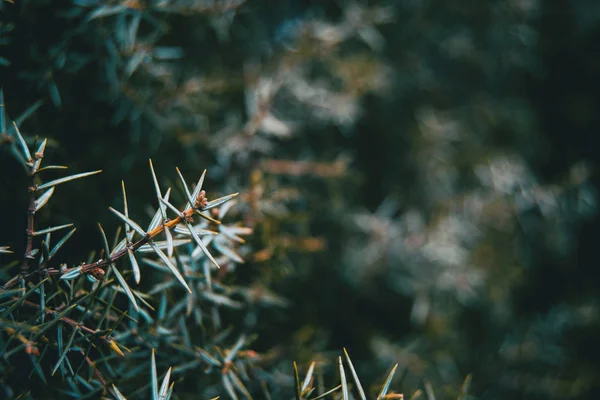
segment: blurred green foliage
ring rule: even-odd
[[[305,372],[313,359],[328,381],[338,381],[336,359],[343,346],[349,349],[364,387],[375,395],[389,366],[400,363],[392,385],[408,397],[457,398],[467,374],[473,374],[468,398],[593,398],[600,393],[597,351],[598,305],[595,236],[597,229],[597,145],[594,131],[599,103],[596,81],[600,12],[594,1],[497,0],[485,2],[428,0],[374,1],[160,0],[136,1],[20,1],[0,3],[0,74],[10,118],[26,113],[18,125],[27,139],[48,137],[46,163],[68,164],[73,171],[103,170],[102,174],[58,191],[36,221],[42,227],[73,222],[78,230],[57,256],[57,263],[78,264],[102,248],[96,223],[113,233],[121,222],[107,208],[122,208],[120,180],[126,180],[130,214],[133,221],[148,221],[156,207],[153,181],[147,171],[147,159],[152,157],[159,183],[177,188],[174,166],[195,180],[206,167],[209,199],[239,191],[233,220],[254,231],[237,250],[245,264],[231,261],[213,276],[241,307],[220,306],[219,328],[232,330],[225,343],[234,347],[237,337],[248,338],[261,360],[258,376],[242,376],[250,392],[259,394],[264,381],[275,399],[293,397],[293,359]],[[0,151],[1,244],[15,252],[1,257],[2,283],[10,279],[25,251],[27,185],[18,163],[5,151]],[[174,366],[175,397],[227,396],[220,385],[196,370],[182,370],[179,358],[170,359],[167,344],[157,341],[160,372]],[[221,330],[201,325],[197,333],[213,345]],[[127,396],[142,386],[115,378],[115,385]],[[12,370],[0,384],[22,391],[12,377],[25,375]],[[150,363],[149,347],[134,362]],[[161,280],[143,283],[139,290],[149,290]],[[47,384],[58,390],[64,384],[55,379]],[[10,143],[2,136],[2,150]]]

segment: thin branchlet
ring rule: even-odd
[[[171,220],[166,221],[150,231],[146,232],[145,236],[133,243],[120,250],[113,255],[104,259],[70,268],[51,268],[53,267],[41,268],[34,272],[29,272],[27,260],[34,259],[32,254],[33,240],[33,217],[35,214],[35,196],[31,195],[33,207],[33,212],[30,213],[28,225],[31,224],[31,235],[28,227],[28,245],[29,251],[26,251],[26,256],[21,269],[21,273],[4,284],[0,289],[1,291],[10,289],[23,279],[27,281],[33,279],[34,276],[52,276],[59,277],[75,270],[79,270],[81,274],[89,274],[93,276],[97,279],[101,279],[105,272],[103,269],[127,255],[130,250],[134,252],[161,234],[167,229],[172,229],[185,222],[193,222],[193,217],[196,212],[204,209],[208,203],[206,196],[206,192],[203,190],[199,192],[192,208],[182,211],[179,216]],[[35,193],[35,188],[29,191]]]
[[[28,194],[27,222],[26,235],[26,246],[20,273],[22,277],[27,276],[30,267],[29,263],[35,259],[33,252],[33,244],[35,229],[36,199],[36,189],[35,180],[37,173],[36,163],[32,162],[32,160],[28,160],[30,165],[28,172],[29,179]],[[43,156],[43,152],[40,151],[35,153],[36,160],[41,160]]]

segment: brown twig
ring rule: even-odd
[[[33,239],[35,231],[36,196],[35,196],[37,188],[35,182],[35,178],[38,171],[39,162],[43,157],[43,152],[35,152],[33,158],[30,156],[26,163],[29,167],[28,174],[30,180],[28,188],[28,198],[27,221],[26,236],[27,234],[26,247],[20,274],[23,276],[27,275],[30,266],[29,265],[30,260],[34,260],[33,249]]]
[[[105,335],[101,336],[96,335],[97,331],[82,324],[66,316],[63,316],[59,318],[62,322],[70,326],[74,329],[78,329],[88,334],[96,337],[100,341],[112,350],[116,352],[122,356],[125,356],[120,350],[116,351],[114,342]],[[36,309],[40,310],[41,308],[38,304],[25,300],[23,304]],[[60,314],[60,311],[47,308],[45,308],[44,313],[48,315],[53,315]],[[18,300],[18,297],[13,299]]]
[[[36,210],[35,197],[36,188],[34,182],[35,176],[35,172],[32,167],[29,175],[31,180],[28,188],[29,196],[29,203],[27,211],[27,226],[26,231],[27,239],[25,252],[21,269],[21,275],[23,276],[27,275],[29,268],[29,261],[34,260],[33,251],[33,237],[35,230],[35,214]]]

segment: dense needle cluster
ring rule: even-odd
[[[63,169],[67,167],[42,164],[48,140],[34,144],[35,152],[31,153],[29,141],[21,133],[16,123],[7,130],[4,108],[0,112],[2,129],[9,141],[13,153],[22,164],[30,180],[25,253],[15,275],[0,287],[0,320],[3,369],[6,376],[16,376],[29,368],[47,386],[58,372],[64,383],[57,388],[56,394],[74,398],[89,398],[101,395],[119,399],[134,398],[150,391],[154,399],[170,399],[173,393],[172,377],[184,377],[197,368],[209,376],[202,394],[210,396],[226,393],[235,400],[239,395],[250,399],[257,383],[265,396],[285,390],[285,386],[277,387],[262,363],[263,356],[248,348],[252,341],[251,337],[222,328],[219,315],[222,308],[243,309],[244,303],[234,299],[236,294],[246,295],[243,288],[227,287],[211,276],[223,264],[243,261],[235,246],[245,242],[240,235],[252,234],[251,228],[220,223],[238,192],[209,201],[203,188],[206,170],[191,190],[178,168],[177,172],[186,203],[182,209],[175,207],[170,200],[171,188],[161,190],[152,161],[150,167],[158,206],[146,230],[130,218],[125,183],[122,183],[123,212],[109,208],[123,223],[110,244],[102,226],[98,224],[104,246],[99,259],[74,266],[55,265],[55,255],[75,233],[75,227],[55,241],[53,236],[73,225],[69,224],[40,229],[36,227],[36,214],[48,203],[57,186],[102,172],[98,171],[76,174],[44,182],[43,173],[50,169]],[[301,386],[297,380],[295,392],[298,399],[308,399],[310,394],[323,393],[309,398],[316,399],[341,391],[344,399],[348,399],[349,386],[340,357],[341,385],[328,390],[314,388],[315,363],[311,366]],[[163,377],[160,387],[155,352],[157,348],[173,354],[162,359],[171,366]],[[167,272],[166,276],[141,290],[142,278],[153,270]],[[388,393],[393,370],[376,399],[403,398]],[[346,359],[361,397],[365,395],[347,352]],[[1,389],[8,398],[18,396],[8,381],[3,381]],[[149,383],[132,390],[130,381],[138,382],[141,374],[149,374]],[[221,255],[218,262],[207,247],[211,244]],[[150,366],[143,362],[136,368],[134,360],[150,359]],[[11,253],[7,246],[2,246],[1,253]]]

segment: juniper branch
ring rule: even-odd
[[[91,274],[97,276],[101,276],[105,273],[104,268],[105,268],[128,254],[129,249],[134,252],[168,229],[172,229],[180,224],[193,222],[194,214],[198,214],[204,218],[208,218],[200,211],[204,211],[212,207],[205,197],[205,192],[203,189],[195,199],[192,206],[182,211],[175,219],[169,220],[153,229],[145,233],[145,235],[134,243],[126,246],[113,255],[95,262],[83,264],[79,266],[65,269],[49,268],[42,268],[35,272],[29,273],[23,271],[17,276],[11,279],[0,288],[0,292],[11,289],[23,278],[29,281],[34,275],[38,274],[42,277],[51,276],[60,276],[77,271],[81,274]],[[227,197],[232,198],[239,194],[235,193]],[[111,211],[118,213],[119,212],[110,207]],[[34,211],[32,215],[35,213],[35,196],[34,198]],[[221,222],[211,219],[209,220],[219,223]],[[33,217],[31,217],[31,222],[33,225]],[[31,238],[33,238],[33,228]]]

